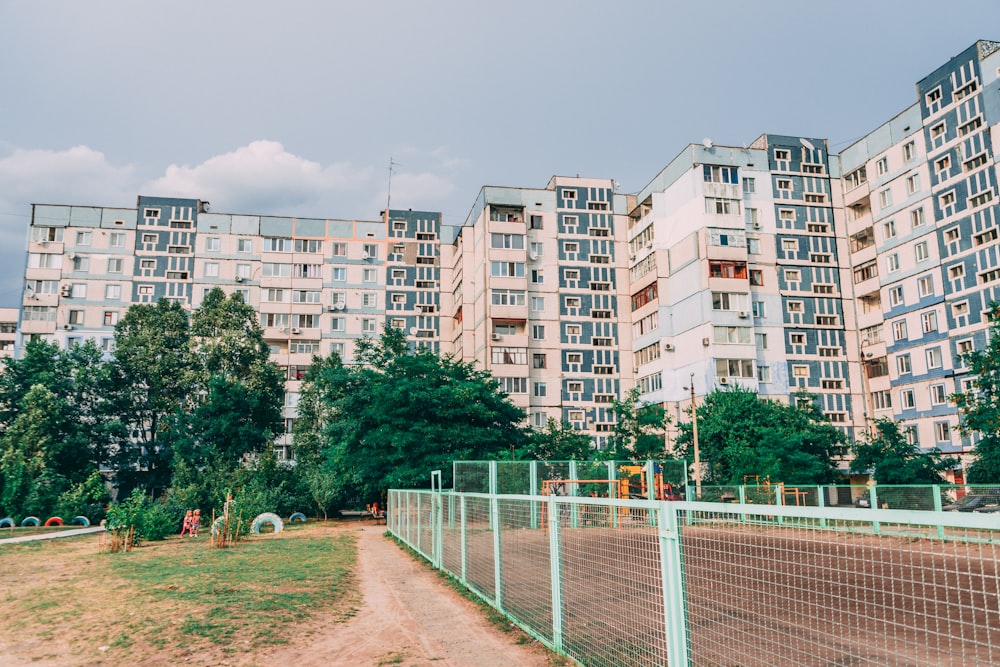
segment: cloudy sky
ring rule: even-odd
[[[1000,39],[1000,2],[975,0],[885,2],[784,0],[644,1],[366,1],[362,2],[226,0],[143,3],[127,0],[19,2],[0,0],[0,216],[0,307],[17,305],[32,202],[134,207],[137,195],[173,195],[207,199],[218,212],[375,219],[386,203],[390,159],[393,163],[391,207],[442,211],[445,223],[461,224],[482,185],[543,187],[553,174],[615,178],[625,193],[639,190],[687,144],[711,137],[717,144],[744,145],[765,132],[828,138],[836,152],[914,102],[914,83],[978,39]]]

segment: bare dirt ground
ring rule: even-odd
[[[303,666],[404,667],[452,666],[545,667],[568,664],[519,632],[504,632],[489,621],[482,609],[456,592],[425,563],[411,557],[385,536],[384,526],[347,522],[321,530],[350,531],[357,536],[358,556],[354,576],[360,596],[348,604],[357,611],[346,621],[343,611],[321,613],[283,633],[288,643],[261,650],[227,653],[203,644],[186,650],[173,646],[157,646],[142,639],[149,622],[145,610],[130,605],[134,593],[123,580],[106,577],[98,567],[98,536],[89,535],[52,541],[33,558],[5,559],[0,546],[0,572],[5,582],[0,588],[0,666],[66,667],[82,665],[121,666],[225,665],[233,667]],[[124,654],[105,639],[86,641],[101,626],[112,631],[129,627],[137,640]],[[148,548],[175,549],[182,545],[177,539]],[[172,613],[175,620],[184,614],[180,605]],[[14,610],[27,610],[27,617]],[[56,631],[44,630],[50,623]]]
[[[492,625],[475,605],[451,589],[425,565],[414,560],[383,535],[384,528],[368,525],[355,528],[359,533],[357,579],[364,600],[359,611],[349,622],[330,627],[306,640],[258,657],[258,664],[304,667],[323,665],[437,667],[542,667],[553,664],[550,654],[543,647],[517,644],[515,634],[505,634]]]

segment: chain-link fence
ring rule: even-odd
[[[389,529],[398,537],[550,647],[586,665],[739,665],[749,667],[780,665],[1000,665],[1000,515],[976,511],[932,512],[795,505],[649,501],[591,497],[393,491],[389,495]]]

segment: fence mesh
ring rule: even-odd
[[[422,553],[433,554],[434,525],[440,526],[441,566],[542,641],[587,666],[683,664],[758,667],[781,665],[987,666],[1000,663],[1000,523],[995,515],[974,512],[927,512],[811,506],[642,501],[593,498],[456,494],[420,492],[390,493],[390,530],[412,546],[419,535]]]

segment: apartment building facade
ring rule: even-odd
[[[847,246],[839,220],[840,194],[835,158],[830,157],[825,140],[765,135],[746,148],[717,146],[710,141],[688,147],[637,195],[628,223],[633,343],[637,382],[644,400],[659,403],[679,413],[695,397],[735,384],[783,401],[814,400],[834,423],[848,429],[856,424],[854,405],[861,396],[851,378],[850,337],[854,327],[850,283],[844,284],[842,263]]]
[[[371,221],[218,214],[199,200],[139,197],[136,209],[34,205],[18,336],[44,336],[70,346],[92,337],[110,354],[115,324],[130,304],[173,298],[193,309],[213,286],[240,293],[258,312],[274,360],[288,369],[286,416],[290,432],[302,376],[314,352],[353,359],[353,341],[388,324],[404,330],[414,346],[454,355],[489,370],[537,427],[551,418],[566,420],[604,444],[613,424],[609,403],[637,385],[644,400],[662,404],[678,417],[690,401],[724,385],[741,385],[782,401],[813,400],[832,422],[857,435],[877,416],[901,421],[914,443],[966,455],[974,443],[958,431],[959,417],[948,396],[970,385],[960,354],[985,347],[990,304],[1000,300],[1000,246],[996,160],[1000,114],[1000,42],[978,41],[916,84],[918,101],[835,156],[824,139],[766,134],[745,147],[717,146],[708,140],[687,147],[635,195],[620,195],[611,179],[555,177],[543,188],[483,187],[462,226],[443,226],[439,213],[391,210]]]
[[[615,422],[609,406],[631,383],[627,319],[627,274],[623,257],[625,197],[616,193],[613,180],[555,176],[544,189],[484,187],[463,226],[455,231],[454,242],[442,246],[445,259],[444,279],[447,308],[443,335],[448,351],[491,372],[516,404],[527,412],[532,426],[543,427],[548,419],[563,420],[593,436],[596,446],[603,448]]]

